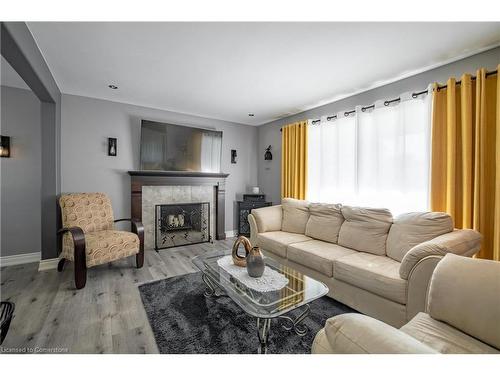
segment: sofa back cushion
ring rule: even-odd
[[[320,240],[334,243],[338,243],[338,234],[342,225],[344,218],[341,212],[341,204],[310,203],[309,210],[310,215],[306,225],[305,235]]]
[[[361,207],[343,206],[341,210],[345,220],[342,225],[339,233],[338,244],[353,249],[378,255],[385,255],[386,251],[386,241],[388,233],[393,221],[392,215],[390,211],[386,209],[368,208]]]
[[[412,248],[417,245],[449,232],[453,231],[453,221],[450,215],[440,212],[415,212],[413,213],[406,213],[396,217],[393,224],[390,229],[387,239],[387,255],[393,259],[401,262],[406,253]]]
[[[272,231],[280,231],[282,226],[282,220],[283,214],[281,205],[274,206],[263,207],[251,210],[251,213],[256,221],[258,232],[262,233]]]
[[[281,230],[287,232],[303,234],[305,233],[306,225],[309,218],[309,202],[303,200],[299,200],[291,198],[285,198],[282,200],[283,216],[282,225]]]
[[[447,254],[437,265],[431,278],[428,299],[428,313],[434,319],[444,322],[477,339],[500,350],[500,262],[478,259],[474,259],[453,254]]]

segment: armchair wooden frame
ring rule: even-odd
[[[57,233],[58,235],[62,235],[68,232],[71,234],[74,245],[74,269],[75,285],[77,289],[82,289],[86,284],[87,273],[86,258],[86,248],[84,231],[79,227],[75,226],[60,229]],[[139,246],[139,251],[136,255],[136,264],[137,268],[142,268],[144,261],[144,228],[142,223],[137,220],[129,218],[120,219],[114,220],[114,223],[126,221],[131,222],[132,230],[139,238],[140,248]],[[60,273],[63,270],[66,259],[61,257],[57,268]]]

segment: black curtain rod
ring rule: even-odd
[[[415,99],[419,96],[424,94],[428,94],[428,89],[412,93],[411,97]],[[384,106],[388,106],[392,103],[401,101],[400,97],[393,99],[384,101]],[[364,112],[369,109],[375,109],[375,103],[369,106],[361,107],[361,111]],[[326,121],[330,121],[334,119],[337,119],[337,115],[326,116]],[[353,110],[344,112],[344,116],[347,117],[352,114],[356,112],[356,110]],[[486,73],[486,77],[497,74],[497,70]],[[447,85],[438,85],[437,88],[438,91],[447,87]],[[320,119],[316,119],[311,121],[312,124],[316,124],[322,121]],[[455,82],[457,85],[461,84],[461,80]],[[476,76],[472,76],[471,79],[474,80],[476,79]],[[279,129],[282,131],[282,128]]]
[[[497,70],[493,70],[495,71],[488,72],[484,75],[487,77],[497,74]],[[442,89],[447,88],[447,87],[446,83],[445,85],[438,85],[437,89],[438,91]],[[459,80],[455,82],[457,86],[458,85],[461,84],[461,80]],[[473,76],[472,75],[471,80],[475,80],[477,79],[476,76]]]
[[[391,103],[398,102],[402,99],[400,97],[393,99],[384,101],[384,106],[389,106]],[[376,104],[372,104],[372,105],[361,107],[361,111],[364,112],[369,109],[374,109]],[[423,91],[418,93],[413,93],[411,97],[416,98],[422,94],[427,93],[427,89]],[[355,108],[354,110],[344,112],[344,116],[347,117],[352,114],[356,112]],[[326,117],[327,121],[331,121],[333,119],[337,119],[337,115],[331,115],[333,116],[328,116]],[[311,121],[312,124],[315,124],[321,121],[320,119],[316,119]]]
[[[401,101],[400,97],[397,98],[384,101],[384,106],[388,106],[393,103]],[[421,95],[423,94],[427,94],[429,90],[423,90],[423,91],[412,93],[412,98],[416,98]],[[364,112],[367,110],[375,108],[375,104],[372,104],[372,105],[361,107],[361,111]],[[355,108],[354,110],[344,112],[344,116],[347,117],[352,114],[356,112]],[[326,121],[330,121],[333,119],[337,119],[337,115],[326,116]],[[322,121],[320,119],[316,119],[311,121],[312,124],[316,124]]]

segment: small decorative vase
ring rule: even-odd
[[[243,236],[239,236],[236,240],[233,245],[232,251],[232,255],[233,263],[237,266],[242,267],[246,267],[247,261],[246,263],[246,258],[248,255],[252,247],[250,242],[247,238]],[[238,254],[239,244],[243,244],[245,251],[245,256],[243,257]]]
[[[259,247],[255,246],[256,247],[252,247],[249,253],[246,258],[246,265],[249,276],[256,278],[260,277],[264,274],[265,264],[261,253]]]

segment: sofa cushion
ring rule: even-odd
[[[260,208],[251,210],[251,214],[254,216],[257,226],[258,232],[280,231],[282,224],[282,205],[277,205],[275,206],[264,207]]]
[[[400,263],[386,256],[381,256],[365,253],[357,253],[345,256],[338,259],[334,260],[333,276],[337,279],[357,287],[361,288],[388,299],[402,304],[406,304],[406,281],[399,276],[399,267]]]
[[[387,209],[383,209],[343,206],[342,213],[345,219],[340,230],[338,240],[339,245],[361,251],[379,255],[385,255],[386,251],[386,239],[393,220],[392,215]]]
[[[260,246],[263,250],[271,252],[283,258],[287,258],[287,246],[290,244],[305,241],[311,240],[311,238],[301,234],[278,231],[270,232],[260,233],[257,236],[257,246]]]
[[[453,231],[453,220],[449,214],[440,212],[416,212],[412,213],[406,213],[396,217],[393,224],[390,229],[387,239],[387,255],[393,259],[401,262],[404,256],[410,249],[419,244],[432,239],[446,233]]]
[[[437,265],[432,276],[428,296],[428,312],[431,317],[446,323],[500,350],[500,262],[480,259],[473,259],[448,253]]]
[[[283,218],[281,230],[285,232],[305,234],[305,230],[307,222],[309,218],[309,202],[290,198],[285,198],[282,200],[283,214]]]
[[[309,207],[309,211],[310,215],[306,225],[305,235],[320,240],[336,243],[338,242],[338,235],[341,226],[344,220],[344,218],[341,212],[341,204],[333,204],[311,203]]]
[[[400,330],[439,352],[444,353],[465,354],[500,353],[498,350],[460,331],[445,323],[433,319],[426,313],[420,312],[409,322],[400,329]]]
[[[287,259],[319,272],[329,277],[333,277],[333,260],[334,260],[340,257],[356,253],[356,251],[334,244],[317,240],[310,240],[289,245],[287,249]]]

